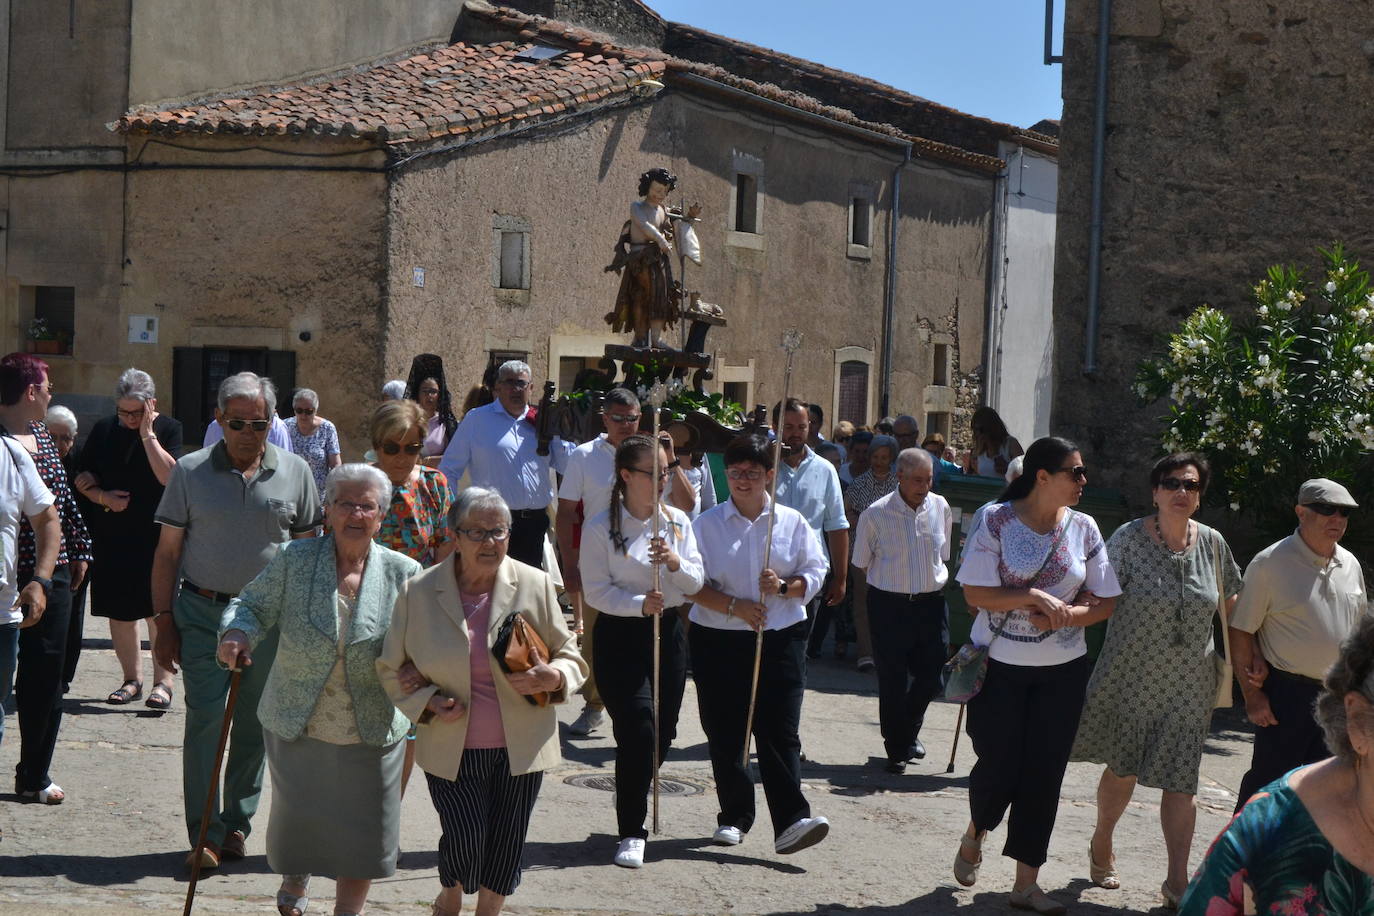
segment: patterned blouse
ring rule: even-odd
[[[323,500],[325,479],[328,472],[328,458],[341,452],[338,435],[334,425],[330,420],[319,419],[315,432],[307,436],[300,432],[296,416],[285,420],[292,451],[306,461],[310,467],[314,478],[319,496]]]
[[[78,507],[57,447],[44,422],[30,421],[28,432],[35,436],[38,452],[32,456],[39,475],[54,497],[61,521],[62,535],[56,566],[61,566],[70,562],[94,560],[91,537]],[[25,580],[33,575],[36,558],[36,538],[28,517],[22,517],[18,542],[18,575]],[[0,435],[12,435],[1,424]]]
[[[391,501],[376,539],[378,543],[406,555],[426,566],[434,565],[435,550],[454,541],[455,535],[448,527],[446,517],[453,501],[445,475],[439,470],[419,465],[417,478],[403,485],[393,487]]]
[[[874,476],[871,469],[856,477],[845,493],[846,504],[850,511],[859,515],[878,499],[895,491],[897,487],[897,476],[894,468],[890,469],[887,477],[881,480]]]

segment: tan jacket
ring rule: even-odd
[[[454,570],[456,554],[410,579],[400,591],[377,667],[381,684],[394,703],[412,722],[418,722],[436,691],[466,704],[471,701],[469,639]],[[490,606],[490,622],[483,650],[488,653],[501,623],[511,612],[520,611],[550,648],[550,666],[561,672],[565,681],[548,706],[539,708],[513,689],[493,659],[493,671],[513,776],[550,768],[561,762],[556,715],[552,704],[563,702],[583,684],[589,670],[567,628],[549,575],[508,557],[498,569]],[[466,716],[448,724],[435,719],[417,727],[416,760],[424,771],[449,780],[457,778],[469,720]],[[409,660],[431,684],[407,696],[400,686],[396,671]]]

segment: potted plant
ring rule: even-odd
[[[49,326],[46,318],[40,317],[34,317],[28,326],[27,335],[30,345],[30,352],[41,354],[61,354],[63,350],[63,345],[58,333]]]

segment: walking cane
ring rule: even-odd
[[[954,773],[955,756],[956,756],[961,731],[965,708],[965,704],[960,703],[956,722],[956,726],[950,758],[945,773]]]
[[[182,916],[190,916],[194,900],[194,896],[201,870],[201,857],[205,847],[208,828],[219,786],[220,771],[229,735],[233,715],[241,682],[242,668],[234,668],[231,672],[231,676],[224,717],[215,758],[209,790],[202,813],[199,837],[193,856],[192,871]]]
[[[652,687],[653,691],[653,725],[652,831],[656,836],[659,832],[660,766],[660,671],[661,649],[661,612],[653,616]],[[652,537],[655,544],[661,535],[660,520],[662,482],[659,477],[661,470],[661,447],[659,443],[660,423],[660,409],[666,397],[666,388],[661,381],[651,388],[648,397],[652,411],[654,496]],[[661,591],[661,572],[659,564],[651,563],[652,589],[656,592]]]
[[[742,766],[748,767],[752,734],[752,723],[755,712],[760,672],[764,630],[761,626],[756,632],[756,641],[750,699],[745,729],[745,742],[743,748]],[[780,429],[775,429],[773,468],[774,474],[769,493],[770,500],[762,569],[770,568],[772,537],[776,514],[776,497],[782,442]],[[794,354],[800,347],[802,334],[795,329],[788,329],[782,336],[782,346],[787,355],[786,360],[782,396],[779,402],[779,420],[786,403],[792,371]],[[764,602],[768,596],[760,590],[760,603]]]

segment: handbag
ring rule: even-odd
[[[942,673],[945,699],[962,704],[966,703],[975,697],[981,690],[985,681],[990,649],[1009,621],[1011,612],[1007,612],[1003,617],[1001,624],[994,632],[987,646],[979,646],[971,640],[965,644],[945,663]],[[1057,550],[1070,523],[1074,509],[1067,509],[1068,514],[1042,564],[1030,581],[1031,585],[1036,582]]]
[[[1218,678],[1217,691],[1212,708],[1230,708],[1233,704],[1233,669],[1230,659],[1229,632],[1226,610],[1227,598],[1225,591],[1221,557],[1221,535],[1215,532],[1212,547],[1214,570],[1217,582],[1218,596],[1217,614],[1220,620],[1224,657],[1213,651],[1212,656],[1213,666]]]
[[[550,658],[548,647],[537,632],[518,611],[503,619],[492,645],[492,652],[500,667],[507,674],[527,671],[536,664],[536,654],[546,660]],[[538,693],[523,695],[531,705],[545,707],[550,701],[550,694],[544,690]]]

